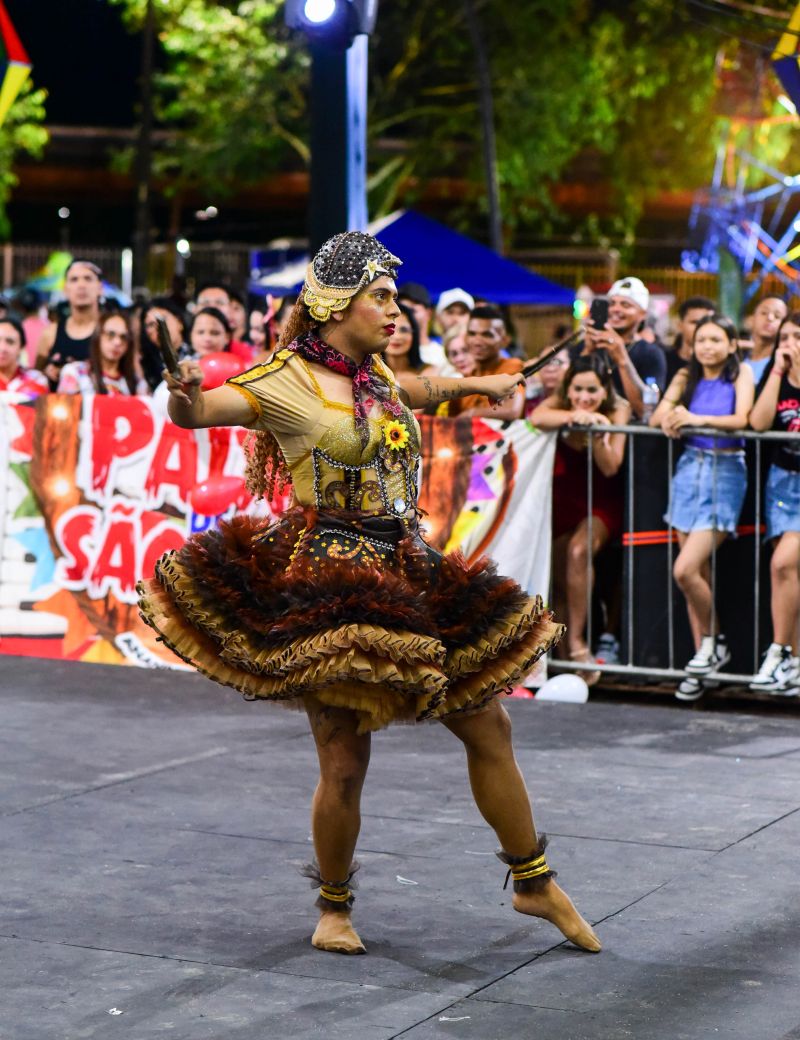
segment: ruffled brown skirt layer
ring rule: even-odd
[[[530,598],[512,579],[499,576],[486,557],[469,567],[459,552],[443,556],[391,518],[297,508],[272,526],[251,517],[238,517],[216,530],[192,537],[181,550],[164,554],[152,579],[139,584],[141,615],[170,649],[209,678],[239,690],[249,699],[263,699],[301,708],[309,694],[328,706],[350,709],[359,715],[359,732],[376,730],[396,721],[418,721],[478,710],[495,696],[512,688],[559,639],[563,631],[538,597]]]

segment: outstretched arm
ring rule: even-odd
[[[244,425],[254,420],[255,412],[245,396],[229,386],[222,386],[206,392],[201,391],[203,372],[198,363],[192,360],[180,361],[180,378],[174,377],[165,371],[164,378],[170,393],[168,411],[171,420],[180,427],[191,429]]]
[[[525,378],[521,373],[476,377],[455,378],[420,376],[406,380],[405,385],[411,403],[411,407],[417,409],[471,395],[484,395],[495,401],[501,401],[512,396],[515,392],[517,386],[524,384]]]

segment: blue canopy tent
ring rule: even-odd
[[[500,256],[493,251],[437,222],[411,211],[400,211],[370,225],[369,230],[393,253],[404,260],[398,274],[398,282],[410,281],[424,284],[435,299],[446,289],[459,287],[477,297],[501,304],[519,304],[572,307],[574,297],[573,292]],[[250,282],[249,291],[257,296],[267,293],[278,296],[300,292],[308,260],[305,256],[277,269],[262,267],[269,253],[254,254],[254,272],[259,274]]]

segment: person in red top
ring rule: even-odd
[[[481,376],[504,374],[516,374],[522,371],[522,361],[518,358],[502,358],[500,351],[506,340],[506,328],[501,314],[496,308],[489,306],[475,307],[470,315],[466,332],[467,345],[476,362],[476,369],[474,375]],[[450,401],[450,414],[491,418],[505,420],[520,418],[523,413],[525,398],[524,388],[520,386],[513,397],[494,406],[487,396],[471,395]]]
[[[231,292],[228,287],[220,283],[210,282],[201,286],[197,294],[196,307],[196,313],[209,307],[214,308],[222,312],[226,319],[230,328],[234,330],[235,326]],[[246,343],[238,339],[232,338],[227,349],[232,354],[241,359],[247,367],[251,366],[256,352],[251,344]]]
[[[50,391],[47,377],[35,370],[25,370],[20,363],[20,356],[26,344],[25,334],[22,325],[15,319],[9,316],[0,318],[0,392],[12,392],[33,399]]]

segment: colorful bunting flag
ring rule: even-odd
[[[31,71],[31,63],[19,39],[3,4],[0,0],[0,126],[4,121],[10,108]]]

